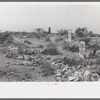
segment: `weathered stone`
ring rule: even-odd
[[[67,81],[68,80],[68,76],[67,75],[63,75],[62,77],[62,81]]]
[[[70,41],[71,43],[72,38],[71,34],[71,30],[69,30],[68,33],[68,41]]]
[[[55,77],[61,77],[62,75],[62,73],[60,69],[57,69],[55,73],[56,73]]]
[[[56,81],[61,82],[62,81],[61,77],[56,77]]]
[[[61,73],[57,73],[56,76],[60,76],[59,77],[63,75]]]
[[[97,81],[99,77],[98,74],[94,74],[94,72],[91,76],[91,81]]]
[[[23,56],[20,55],[16,58],[19,60],[23,60]]]
[[[85,42],[83,41],[82,40],[79,44],[79,57],[82,59],[84,59],[85,49]]]
[[[75,77],[73,76],[69,76],[68,79],[70,81],[74,81]]]
[[[79,72],[77,71],[74,72],[74,76],[75,78],[79,77]]]
[[[75,79],[74,81],[82,81],[83,79],[82,72],[78,71],[75,71],[74,75]]]
[[[23,64],[27,66],[31,66],[33,64],[29,61],[24,61]]]
[[[97,81],[100,81],[100,77],[99,77]]]
[[[9,61],[8,62],[7,60],[6,65],[5,67],[9,67],[11,65]]]
[[[66,70],[64,73],[65,75],[69,75],[69,74]]]
[[[84,77],[89,77],[91,75],[90,71],[86,70],[84,74]]]
[[[66,66],[62,69],[62,73],[63,72],[67,71],[68,67]]]
[[[55,62],[50,63],[54,66],[55,64]]]
[[[23,55],[23,59],[26,60],[30,59],[29,58],[29,55]]]
[[[90,71],[86,70],[84,74],[84,81],[90,81],[90,77],[91,75]]]
[[[77,68],[78,69],[82,68],[82,65],[78,65]]]

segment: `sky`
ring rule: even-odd
[[[43,28],[46,30],[48,30],[48,27],[51,27],[52,31],[52,32],[56,32],[57,30],[64,29],[70,29],[74,32],[76,28],[81,27],[86,27],[89,31],[93,31],[95,33],[100,33],[100,5],[99,1],[97,5],[97,3],[61,3],[44,3],[24,2],[4,2],[0,2],[0,30],[3,31],[25,31],[30,32],[35,30],[33,29],[39,28]]]

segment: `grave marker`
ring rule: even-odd
[[[82,40],[79,44],[79,56],[80,58],[84,58],[85,50],[85,42],[83,41]]]
[[[72,30],[69,30],[68,33],[68,41],[72,42],[71,41],[72,37],[71,34],[72,36],[71,31]]]

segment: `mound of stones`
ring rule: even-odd
[[[61,82],[66,82],[70,81],[68,82],[75,81],[73,82],[84,81],[100,81],[100,67],[97,65],[89,65],[83,66],[85,65],[71,66],[67,65],[69,64],[64,65],[62,61],[58,60],[54,61],[52,63],[53,67],[54,65],[55,71],[55,77],[56,81]]]

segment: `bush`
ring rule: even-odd
[[[64,29],[60,29],[62,30],[58,30],[58,34],[62,36],[64,35],[68,35],[68,30]]]
[[[50,42],[51,41],[49,36],[47,36],[49,35],[45,36],[45,40],[46,42]]]
[[[79,28],[81,27],[77,28],[75,32],[76,34],[76,36],[80,37],[84,37],[88,36],[88,32],[87,28],[83,27],[85,28]]]
[[[79,39],[79,41],[84,41],[86,45],[88,45],[91,39],[90,37],[87,37]]]
[[[59,37],[55,39],[55,42],[59,42],[64,40],[63,37]]]
[[[57,46],[53,43],[49,43],[51,44],[48,44],[46,48],[42,53],[46,55],[59,55],[60,53],[57,48]]]
[[[26,46],[22,45],[23,46],[19,46],[18,49],[18,54],[23,55],[23,54],[30,55],[34,54],[34,51],[30,50],[32,49]]]
[[[62,44],[62,48],[65,50],[70,50],[72,52],[79,52],[79,43],[77,42],[65,42]]]
[[[25,40],[24,43],[31,44],[31,42],[27,40]]]
[[[38,45],[37,44],[37,48],[44,48],[44,45],[40,45],[42,44]]]
[[[100,39],[98,38],[92,38],[90,42],[88,43],[90,48],[96,48],[100,49]]]
[[[54,69],[50,63],[46,62],[45,61],[42,69],[43,76],[47,76],[55,74],[54,73]]]
[[[80,64],[81,64],[81,63],[80,59],[76,59],[78,58],[72,55],[68,56],[67,56],[63,58],[63,60],[64,64],[68,64],[70,66],[74,66],[72,65],[76,66]]]
[[[3,44],[9,44],[13,42],[13,37],[8,33],[3,33],[5,34],[0,34],[0,43]]]
[[[34,38],[35,37],[39,39],[43,37],[45,37],[49,34],[45,33],[47,32],[39,33],[34,32],[33,36],[34,34]]]
[[[11,58],[15,59],[18,55],[16,52],[8,52],[6,55],[7,58]]]

